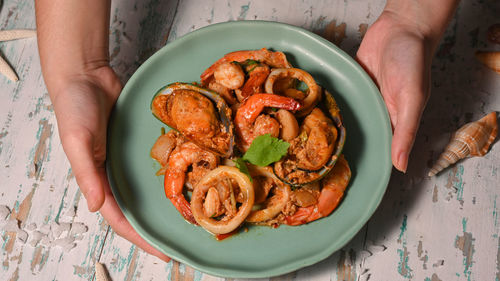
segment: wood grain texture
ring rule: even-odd
[[[491,111],[500,111],[500,76],[475,60],[475,50],[499,50],[500,46],[486,41],[487,28],[499,18],[500,4],[490,1],[471,0],[462,2],[441,43],[432,66],[432,95],[423,116],[407,174],[393,173],[385,197],[373,217],[345,247],[317,264],[270,280],[427,280],[500,280],[500,223],[498,214],[500,206],[500,148],[497,141],[485,157],[465,159],[436,177],[428,179],[425,175],[444,147],[452,132],[465,123],[476,119]],[[95,261],[105,264],[112,280],[222,280],[176,262],[165,263],[147,254],[114,233],[98,213],[89,213],[60,144],[55,116],[41,74],[35,39],[0,43],[0,51],[18,73],[20,80],[16,84],[0,76],[0,207],[7,207],[9,218],[1,221],[0,280],[93,280]],[[123,81],[127,81],[140,64],[164,45],[192,31],[214,23],[238,20],[264,20],[284,22],[308,29],[326,38],[354,56],[364,34],[383,9],[384,1],[342,1],[330,0],[310,1],[225,0],[141,1],[113,1],[110,31],[110,47],[111,63]],[[0,1],[0,29],[35,28],[34,8],[31,0]],[[28,236],[25,242],[21,241],[25,232]],[[41,237],[37,244],[33,239]]]

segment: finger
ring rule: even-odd
[[[100,212],[105,219],[116,233],[142,249],[146,252],[155,256],[166,262],[170,262],[170,258],[146,242],[132,227],[121,211],[108,186],[105,192],[105,201],[100,211]]]
[[[94,156],[93,139],[91,135],[81,131],[77,134],[72,132],[67,135],[61,137],[64,149],[71,164],[72,169],[78,184],[87,201],[89,211],[94,212],[100,209],[104,202],[104,187],[107,183],[107,179],[102,177],[104,170],[104,163],[97,163]]]
[[[416,134],[419,126],[420,120],[425,103],[425,102],[418,99],[415,101],[406,101],[402,102],[401,106],[398,110],[394,124],[394,131],[392,143],[392,161],[395,168],[402,172],[406,172],[408,163],[408,157],[413,146]],[[401,95],[408,97],[421,97],[424,95],[417,92],[415,93],[411,93],[407,95]]]

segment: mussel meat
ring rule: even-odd
[[[234,138],[233,131],[233,126],[231,121],[231,111],[225,102],[224,99],[214,92],[192,84],[184,83],[174,83],[166,86],[159,90],[154,97],[151,103],[151,109],[154,116],[170,127],[180,132],[183,136],[192,141],[200,147],[211,151],[226,158],[232,154]]]
[[[279,179],[288,184],[294,186],[302,186],[316,181],[326,176],[335,165],[337,160],[342,152],[345,141],[346,132],[339,109],[336,102],[331,93],[323,89],[324,105],[325,108],[317,107],[306,116],[302,122],[299,135],[289,142],[291,145],[288,151],[288,155],[273,165],[274,172]]]

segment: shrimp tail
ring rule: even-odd
[[[268,76],[270,71],[269,68],[267,68],[261,67],[260,70],[255,70],[250,73],[248,80],[247,80],[242,88],[242,92],[241,94],[244,99],[246,99],[250,96],[262,90],[262,86],[266,80]]]
[[[176,196],[172,198],[170,198],[170,199],[173,205],[184,218],[184,219],[192,224],[197,225],[198,225],[191,210],[190,203],[183,197],[185,196]]]
[[[171,201],[174,206],[178,211],[184,218],[184,219],[193,224],[197,225],[191,210],[190,203],[186,200],[182,194],[182,191],[185,179],[185,173],[177,171],[173,169],[169,169],[166,173],[164,180],[164,190],[167,198]]]

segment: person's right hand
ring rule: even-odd
[[[406,1],[388,0],[385,9],[377,20],[368,30],[362,41],[357,54],[358,61],[372,77],[379,87],[388,110],[393,128],[392,151],[392,160],[394,167],[401,171],[405,172],[407,168],[408,158],[414,142],[422,113],[430,94],[430,70],[433,55],[446,26],[458,4],[458,0],[448,0],[436,1],[432,0]]]
[[[84,74],[66,78],[53,100],[54,109],[56,114],[61,141],[70,163],[77,182],[86,200],[90,211],[99,211],[115,232],[149,253],[158,257],[163,260],[168,262],[170,259],[150,245],[138,235],[124,216],[116,202],[110,189],[105,169],[106,149],[106,129],[111,110],[118,97],[121,90],[121,83],[109,65],[88,70]]]
[[[429,95],[430,69],[434,47],[415,25],[399,15],[394,13],[385,11],[368,30],[357,53],[357,59],[370,74],[379,87],[389,113],[394,133],[392,143],[392,163],[399,170],[405,172],[407,167],[408,159],[419,125],[420,119]]]

